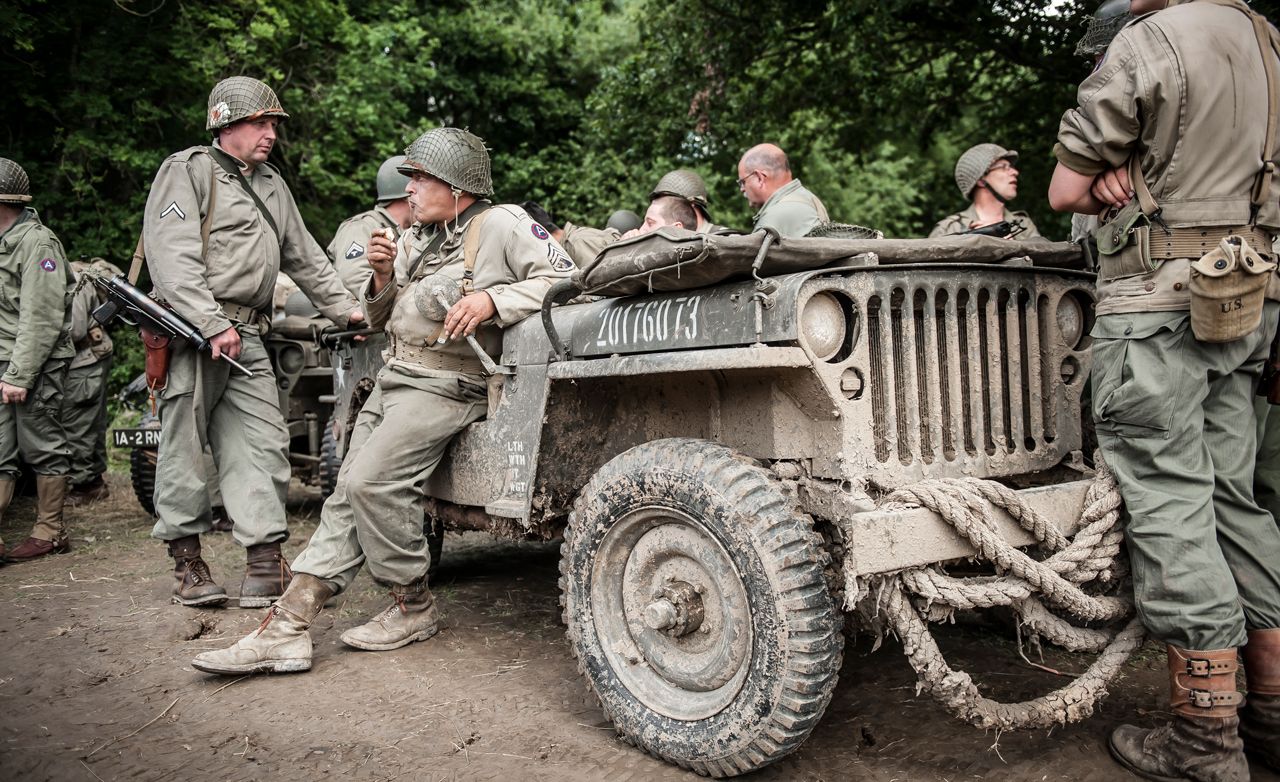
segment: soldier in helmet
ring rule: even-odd
[[[664,227],[672,227],[696,232],[700,215],[692,201],[682,196],[660,195],[653,198],[647,211],[642,225],[624,235],[625,238],[646,234]]]
[[[0,158],[0,405],[0,517],[12,501],[20,458],[35,471],[38,496],[36,522],[28,538],[6,555],[9,562],[29,560],[70,549],[63,514],[68,468],[68,450],[61,420],[63,388],[68,362],[75,353],[69,337],[69,299],[75,280],[58,237],[41,222],[35,210],[28,205],[32,199],[27,173],[13,160]],[[0,558],[6,553],[0,542]]]
[[[1017,196],[1018,171],[1015,165],[1019,153],[990,143],[982,143],[969,148],[958,159],[955,169],[955,181],[962,195],[971,201],[969,207],[938,222],[930,234],[930,238],[968,233],[971,230],[1004,221],[1023,228],[1012,237],[1021,240],[1041,238],[1036,226],[1025,212],[1008,210],[1007,204]]]
[[[381,237],[372,238],[369,259],[374,271],[363,295],[372,326],[384,326],[389,337],[388,362],[358,418],[335,491],[323,507],[320,525],[295,565],[295,579],[258,629],[227,649],[200,654],[191,662],[196,669],[223,674],[302,671],[311,667],[312,645],[307,629],[328,597],[347,588],[365,563],[373,579],[389,588],[393,601],[369,622],[341,634],[342,642],[362,650],[391,650],[433,636],[437,629],[437,613],[426,579],[431,560],[422,524],[422,487],[455,435],[486,414],[487,400],[482,365],[463,337],[472,333],[492,356],[501,350],[502,330],[537,311],[553,283],[568,276],[575,267],[545,229],[516,205],[492,205],[487,197],[493,192],[488,153],[478,137],[455,128],[439,128],[423,134],[408,149],[402,171],[412,177],[407,191],[417,224],[395,244]],[[456,282],[462,295],[440,318],[432,292],[442,278]]]
[[[607,222],[606,227],[619,233],[622,234],[641,226],[643,222],[642,218],[633,211],[625,209],[614,210]]]
[[[697,219],[696,227],[684,226],[699,233],[709,233],[727,230],[712,223],[709,214],[709,193],[704,180],[696,172],[686,169],[677,169],[666,174],[658,182],[649,196],[651,203],[660,197],[669,196],[686,200],[694,211]]]
[[[409,178],[396,169],[404,162],[404,155],[387,158],[380,166],[376,178],[377,202],[374,208],[349,218],[341,224],[328,248],[328,253],[338,271],[343,283],[353,295],[358,296],[372,272],[366,256],[370,239],[376,231],[391,230],[393,238],[398,238],[401,232],[410,226],[412,219],[405,190]]]
[[[103,477],[107,469],[105,436],[107,424],[107,384],[113,362],[113,343],[106,329],[93,319],[91,313],[102,301],[95,285],[83,284],[78,286],[72,304],[71,336],[76,352],[67,371],[63,409],[63,422],[70,451],[70,487],[66,499],[67,505],[78,506],[106,499],[109,495],[109,489]],[[121,270],[100,257],[87,262],[77,261],[71,265],[78,276],[91,273],[109,278],[122,274]]]
[[[758,210],[754,218],[753,230],[772,229],[783,237],[802,237],[829,220],[826,208],[818,198],[793,177],[787,155],[776,145],[766,143],[750,148],[738,162],[738,186],[752,208]]]
[[[246,76],[219,81],[209,96],[206,128],[214,133],[212,146],[198,145],[169,156],[160,167],[147,200],[143,224],[144,249],[157,296],[202,331],[212,345],[212,353],[199,353],[180,340],[171,344],[167,383],[158,393],[161,428],[154,501],[157,520],[152,535],[167,543],[175,564],[174,601],[187,606],[218,606],[228,599],[201,556],[200,535],[213,526],[203,464],[204,444],[211,446],[228,515],[235,519],[234,538],[247,549],[247,565],[238,600],[241,607],[267,606],[282,594],[291,576],[279,546],[287,536],[284,502],[290,475],[288,440],[269,357],[263,341],[278,273],[285,270],[324,315],[343,328],[364,322],[356,300],[344,289],[331,263],[304,225],[291,192],[278,171],[267,163],[279,123],[288,117],[275,94],[265,83]],[[254,375],[248,378],[220,360],[224,355],[246,366]]]

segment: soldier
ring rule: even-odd
[[[600,229],[575,225],[567,220],[562,227],[555,223],[547,210],[535,201],[524,201],[520,207],[537,223],[545,228],[550,235],[565,251],[578,266],[588,265],[604,248],[620,239],[623,234],[612,228]]]
[[[187,606],[221,605],[228,597],[215,582],[200,554],[200,534],[211,530],[211,508],[202,465],[205,442],[211,447],[228,515],[235,520],[233,535],[247,550],[247,565],[239,596],[240,607],[263,607],[280,597],[291,576],[279,548],[287,535],[284,502],[289,479],[288,441],[269,358],[263,340],[278,272],[284,269],[326,317],[342,327],[364,322],[357,303],[343,288],[331,263],[306,229],[287,184],[267,161],[285,113],[272,89],[256,79],[235,76],[218,83],[210,93],[206,128],[216,136],[212,146],[194,146],[166,158],[152,185],[144,216],[144,244],[156,293],[211,340],[212,354],[198,353],[182,341],[172,344],[167,382],[158,396],[162,425],[156,474],[154,537],[166,541],[175,563],[174,601]],[[248,378],[219,359],[225,354],[254,373]]]
[[[752,208],[758,210],[754,218],[753,230],[772,229],[784,238],[804,236],[821,224],[829,222],[826,208],[816,196],[803,187],[799,179],[793,179],[787,156],[778,146],[765,143],[751,148],[743,156],[738,164],[737,185]]]
[[[411,176],[410,201],[420,230],[406,232],[399,246],[375,236],[368,257],[375,270],[363,298],[373,326],[385,325],[389,340],[388,363],[358,418],[334,493],[324,505],[320,526],[295,564],[295,579],[258,629],[229,648],[198,655],[191,664],[200,670],[225,674],[302,671],[311,667],[312,645],[307,629],[327,598],[347,588],[365,562],[376,582],[389,586],[393,602],[368,623],[341,634],[344,643],[363,650],[391,650],[433,636],[437,629],[436,609],[425,579],[431,560],[422,524],[422,485],[439,462],[452,438],[469,424],[486,416],[487,400],[481,363],[462,336],[473,333],[491,355],[500,352],[503,329],[538,311],[551,284],[569,275],[574,266],[546,230],[515,205],[491,205],[487,198],[492,192],[489,157],[480,139],[465,131],[442,127],[425,133],[409,147],[403,171]],[[426,276],[458,280],[463,294],[441,321],[431,319],[430,288],[417,284]]]
[[[963,234],[973,229],[1003,222],[1024,228],[1011,238],[1022,240],[1041,238],[1036,226],[1025,212],[1008,210],[1007,204],[1017,196],[1018,169],[1014,166],[1019,153],[991,143],[982,143],[969,148],[959,158],[955,167],[955,181],[962,195],[971,201],[969,207],[938,222],[930,234],[930,238]]]
[[[405,189],[409,179],[398,171],[397,167],[403,164],[404,156],[394,156],[381,163],[376,178],[377,202],[375,208],[350,217],[340,225],[327,251],[335,266],[344,285],[357,298],[372,272],[366,256],[369,240],[375,231],[390,229],[396,238],[412,224],[412,218]]]
[[[77,506],[104,500],[109,496],[109,488],[103,477],[106,471],[107,385],[113,362],[113,343],[105,328],[92,319],[92,312],[101,302],[94,285],[80,284],[72,301],[71,336],[76,352],[67,372],[63,410],[63,423],[70,451],[70,487],[66,499],[68,505]],[[100,257],[88,262],[76,261],[71,264],[78,277],[88,272],[110,278],[122,274],[121,270]]]
[[[74,352],[70,338],[69,299],[75,280],[58,237],[41,222],[35,210],[27,205],[32,199],[26,172],[14,161],[0,157],[0,403],[0,517],[12,501],[20,458],[35,471],[38,496],[36,522],[28,538],[6,555],[9,562],[25,561],[69,550],[69,541],[63,518],[63,505],[67,486],[68,448],[60,417],[66,368]]]
[[[689,228],[699,233],[711,233],[728,229],[712,224],[709,214],[709,192],[702,177],[694,171],[686,169],[677,169],[666,174],[660,179],[649,196],[651,204],[655,199],[664,196],[672,196],[687,200],[695,212],[697,219],[696,228]]]
[[[1124,766],[1149,779],[1248,780],[1249,770],[1242,747],[1273,767],[1280,765],[1280,527],[1255,501],[1252,489],[1255,441],[1250,402],[1280,314],[1276,301],[1265,301],[1259,327],[1231,341],[1201,341],[1205,320],[1193,330],[1191,288],[1208,284],[1190,271],[1203,252],[1217,253],[1211,267],[1239,277],[1247,263],[1267,270],[1273,236],[1280,227],[1280,209],[1270,179],[1277,148],[1274,126],[1277,60],[1269,39],[1277,32],[1239,0],[1180,3],[1138,0],[1130,5],[1137,18],[1114,37],[1103,64],[1079,88],[1079,107],[1063,114],[1049,201],[1059,211],[1094,213],[1131,206],[1104,223],[1124,243],[1100,258],[1097,316],[1093,330],[1093,405],[1099,444],[1116,477],[1127,509],[1126,531],[1138,613],[1151,635],[1167,645],[1173,722],[1150,731],[1123,725],[1110,736],[1111,752]],[[1237,653],[1241,646],[1249,691],[1246,708],[1236,688]],[[1267,298],[1278,298],[1274,272]]]
[[[628,238],[649,233],[663,227],[673,227],[696,232],[699,218],[696,208],[690,200],[682,196],[659,195],[651,201],[642,226],[627,233],[623,238]]]

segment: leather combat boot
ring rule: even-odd
[[[292,574],[287,563],[281,553],[280,542],[248,546],[246,554],[246,570],[241,586],[239,604],[240,608],[251,608],[268,607],[278,599],[289,586]]]
[[[1271,770],[1280,771],[1280,629],[1249,630],[1247,644],[1242,653],[1246,674],[1248,695],[1244,706],[1240,711],[1240,733],[1246,752]]]
[[[174,559],[175,565],[174,572],[175,586],[173,592],[173,602],[190,607],[220,605],[228,599],[224,589],[213,581],[207,563],[201,558],[201,547],[198,535],[190,535],[170,541],[168,545],[169,553]]]
[[[192,667],[205,672],[229,675],[300,672],[311,669],[313,647],[308,627],[334,592],[324,581],[311,575],[298,573],[285,592],[269,610],[257,629],[226,649],[201,653],[191,661]]]
[[[29,537],[6,555],[9,562],[29,561],[54,553],[61,553],[71,550],[64,522],[63,510],[68,478],[64,475],[36,475],[37,495],[37,513],[36,522]]]
[[[1148,730],[1122,724],[1110,737],[1110,751],[1120,763],[1140,777],[1161,782],[1249,782],[1249,769],[1238,733],[1239,720],[1236,711],[1243,698],[1235,688],[1235,677],[1238,666],[1236,649],[1189,651],[1169,645],[1167,649],[1173,723]]]
[[[348,645],[362,650],[383,651],[399,648],[416,641],[426,640],[438,632],[438,617],[436,608],[425,578],[406,586],[397,586],[392,588],[393,603],[365,624],[348,630],[341,635],[341,640]]]
[[[108,499],[110,495],[110,490],[108,485],[100,474],[94,479],[84,483],[73,485],[66,495],[66,505],[72,507],[80,507]]]

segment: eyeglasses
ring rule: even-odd
[[[987,173],[999,171],[1011,170],[1015,168],[1013,164],[1006,159],[1002,159],[993,164],[988,170]]]
[[[743,177],[736,180],[736,184],[740,190],[745,190],[745,184],[752,176],[757,175],[763,176],[763,172],[757,170],[753,170]]]

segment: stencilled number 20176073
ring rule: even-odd
[[[664,343],[669,341],[692,340],[699,336],[698,317],[701,301],[700,295],[655,301],[637,302],[601,311],[601,321],[596,341],[597,347],[613,347],[629,344]]]

